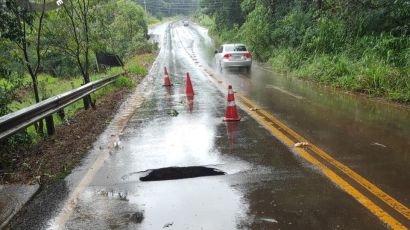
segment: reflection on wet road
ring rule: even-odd
[[[262,67],[256,64],[249,75],[238,70],[228,71],[221,74],[221,80],[231,82],[238,91],[251,98],[260,106],[276,116],[306,138],[315,143],[349,166],[355,168],[359,173],[380,186],[389,193],[400,199],[402,203],[410,207],[410,184],[404,182],[410,180],[410,171],[406,169],[410,166],[410,110],[348,94],[327,88],[319,87],[311,83],[265,71]]]
[[[333,157],[329,156],[322,150],[314,146],[316,150],[323,153],[320,157],[330,158],[342,167],[344,173],[355,180],[389,206],[399,212],[399,218],[406,226],[410,225],[410,209],[406,207],[410,206],[410,184],[405,182],[410,180],[410,171],[406,169],[410,166],[410,109],[360,97],[324,87],[320,87],[314,84],[276,73],[262,64],[254,63],[251,74],[239,69],[225,70],[214,75],[219,83],[224,82],[234,85],[237,91],[256,102],[250,108],[255,107],[262,108],[277,117],[289,127],[313,143],[330,153]],[[209,50],[202,61],[208,63],[208,69],[215,69],[211,51],[213,47],[201,48]],[[194,30],[204,30],[199,27]]]
[[[212,67],[213,44],[203,28],[193,25],[185,28],[179,21],[158,26],[150,31],[158,40],[161,50],[157,61],[142,85],[137,89],[145,99],[135,110],[115,144],[93,174],[87,182],[79,183],[84,189],[78,190],[78,183],[72,183],[72,191],[80,191],[71,201],[75,201],[69,212],[58,213],[49,228],[87,229],[340,229],[386,229],[386,225],[356,200],[329,180],[318,170],[273,136],[262,122],[255,120],[244,111],[239,110],[242,121],[235,123],[222,122],[226,103],[225,95],[212,83],[203,69]],[[408,204],[409,185],[403,182],[398,186],[398,180],[410,177],[404,167],[409,158],[399,158],[404,151],[390,152],[389,158],[379,156],[393,148],[392,138],[372,139],[374,133],[359,135],[369,127],[381,131],[385,126],[372,126],[380,117],[367,118],[360,106],[363,102],[356,102],[356,110],[350,107],[354,100],[324,89],[317,90],[302,85],[306,83],[284,77],[274,78],[256,64],[250,75],[239,70],[227,71],[218,74],[222,82],[232,83],[235,90],[257,102],[261,107],[283,119],[292,128],[298,131],[305,129],[304,136],[331,153],[335,153],[334,157],[368,177],[372,182],[380,180],[381,187],[397,196],[404,204]],[[175,180],[141,182],[140,178],[147,170],[182,166],[205,166],[215,168],[227,174],[222,175]],[[195,95],[188,101],[185,93],[185,72],[190,73]],[[163,87],[163,66],[167,66],[174,87]],[[386,167],[400,159],[391,170],[402,174],[389,183]],[[363,164],[370,153],[373,157],[372,162],[383,160],[374,164]],[[397,113],[398,121],[406,126],[406,120]],[[365,126],[355,127],[351,124],[360,121]],[[364,150],[360,143],[368,143],[367,148],[371,153]],[[396,138],[409,131],[402,129]],[[385,148],[371,143],[384,144]],[[332,96],[320,96],[326,92]],[[318,97],[323,103],[317,104]],[[315,113],[322,118],[314,118]],[[376,168],[383,168],[382,173]]]

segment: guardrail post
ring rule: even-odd
[[[65,117],[65,112],[63,107],[62,109],[58,110],[57,113],[61,120],[64,121]]]
[[[53,119],[53,115],[50,115],[45,118],[46,122],[47,132],[49,136],[53,135],[55,132],[54,122]]]

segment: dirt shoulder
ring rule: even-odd
[[[100,97],[96,103],[96,109],[81,110],[77,113],[65,123],[57,127],[55,135],[43,139],[37,143],[21,148],[16,152],[10,156],[13,163],[0,172],[0,184],[8,184],[17,183],[32,184],[36,183],[43,184],[49,184],[57,180],[65,178],[75,166],[79,164],[98,137],[105,129],[112,119],[120,105],[127,97],[132,90],[125,87],[120,87]],[[142,80],[143,76],[130,73],[129,77],[137,84]],[[153,62],[154,58],[149,58],[140,65],[148,70]],[[2,157],[8,157],[3,154]]]
[[[56,134],[43,140],[20,154],[26,156],[21,164],[17,164],[12,173],[5,177],[3,182],[16,183],[14,182],[27,183],[48,183],[57,179],[63,178],[70,173],[71,169],[80,162],[98,136],[105,128],[114,115],[117,108],[128,93],[127,90],[121,89],[105,95],[97,101],[97,106],[96,110],[83,110],[79,112],[67,123],[56,128]]]

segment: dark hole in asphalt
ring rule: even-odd
[[[129,219],[131,220],[129,221],[131,221],[138,224],[139,223],[141,223],[144,218],[144,216],[142,212],[137,212],[133,214],[132,214]]]
[[[225,175],[226,173],[217,169],[201,166],[191,166],[187,167],[170,167],[150,170],[149,174],[143,177],[139,177],[141,181],[152,181],[171,180],[188,178],[192,178],[206,176]]]

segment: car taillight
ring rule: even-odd
[[[251,53],[246,53],[242,55],[246,58],[251,58],[252,57]]]
[[[228,54],[230,53],[226,54],[223,56],[223,58],[228,59],[232,57],[232,54]]]

